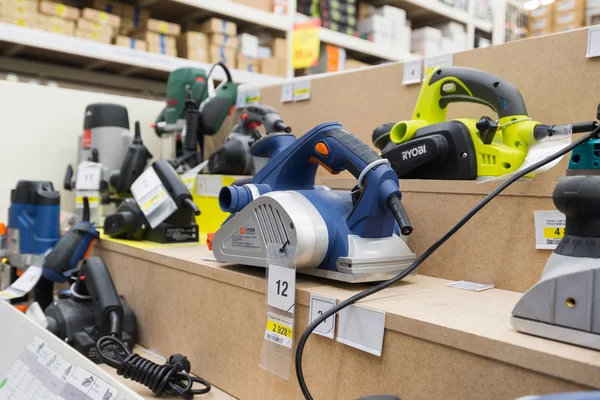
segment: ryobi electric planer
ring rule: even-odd
[[[442,67],[433,71],[423,82],[412,120],[380,125],[373,133],[373,143],[381,152],[382,157],[388,159],[400,178],[460,180],[470,180],[482,176],[499,176],[516,171],[523,163],[532,143],[571,133],[566,128],[562,130],[534,121],[528,116],[524,101],[518,89],[510,82],[486,72],[464,67]],[[470,102],[486,105],[496,113],[499,118],[495,119],[484,116],[477,120],[465,118],[448,121],[446,117],[448,104],[457,102]]]
[[[326,123],[318,126],[297,140],[293,135],[285,133],[266,135],[251,147],[252,156],[271,157],[266,165],[254,176],[252,184],[223,187],[218,195],[221,209],[232,214],[215,234],[212,243],[215,258],[220,261],[265,267],[272,263],[295,267],[301,272],[348,282],[366,282],[387,279],[408,267],[415,257],[399,234],[410,235],[412,228],[402,204],[397,176],[386,161],[382,159],[369,147],[337,123]],[[315,186],[315,177],[319,164],[334,174],[348,169],[358,180],[358,186],[351,192],[339,192]]]
[[[525,293],[512,312],[511,324],[518,330],[530,334],[600,350],[600,269],[600,138],[590,140],[574,149],[571,156],[566,177],[560,179],[553,193],[553,200],[557,209],[566,215],[566,224],[564,236],[548,260],[540,281]]]
[[[251,145],[262,137],[257,128],[262,125],[265,129],[267,135],[280,132],[287,133],[291,133],[291,127],[287,126],[275,109],[264,105],[257,104],[246,106],[237,124],[233,127],[232,131],[223,143],[209,158],[208,169],[211,174],[242,175],[252,175],[266,164],[266,158],[253,157],[250,153],[250,149]]]

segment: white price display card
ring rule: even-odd
[[[566,218],[564,214],[556,210],[554,211],[535,211],[534,214],[535,227],[536,245],[536,249],[547,249],[554,250],[564,236],[565,230]]]
[[[90,190],[97,191],[100,186],[102,168],[101,164],[88,161],[84,161],[79,165],[77,169],[76,190]]]
[[[176,204],[166,190],[153,168],[147,168],[131,186],[131,191],[134,197],[152,228],[156,227],[173,213],[177,208]]]
[[[294,314],[296,273],[295,269],[271,264],[270,263],[268,271],[267,304],[272,307]]]
[[[310,297],[309,324],[310,324],[325,312],[336,305],[336,299],[325,297],[311,293]],[[323,321],[315,328],[314,333],[333,339],[334,337],[336,322],[336,315],[334,314]]]

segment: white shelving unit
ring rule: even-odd
[[[207,64],[119,47],[51,33],[0,23],[0,53],[8,57],[30,56],[34,59],[92,70],[98,70],[118,75],[148,77],[155,81],[165,79],[169,72],[180,67],[193,65],[203,68],[210,68]],[[192,19],[215,16],[235,21],[241,26],[243,31],[257,32],[263,30],[288,39],[288,59],[291,60],[291,52],[294,21],[297,17],[296,11],[296,0],[289,0],[287,17],[264,11],[229,0],[139,0],[141,5],[150,7],[155,16],[164,15],[166,19],[181,22]],[[490,33],[495,31],[493,22],[475,19],[474,0],[468,0],[468,10],[462,10],[443,3],[439,0],[364,0],[376,4],[387,4],[406,9],[408,19],[424,26],[430,18],[434,23],[445,20],[454,20],[465,24],[467,28],[469,43],[473,43],[475,29]],[[321,42],[338,46],[351,52],[358,58],[386,61],[402,61],[417,58],[412,54],[393,54],[391,50],[376,45],[372,42],[323,28],[318,28]],[[280,82],[282,78],[242,71],[233,70],[232,75],[237,82],[244,83],[270,84]],[[294,77],[290,62],[287,77]],[[216,78],[222,78],[221,71],[215,70]],[[493,44],[503,42],[495,40],[495,33]],[[493,0],[503,2],[507,0]]]

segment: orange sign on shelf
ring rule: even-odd
[[[319,31],[320,23],[320,19],[313,19],[308,22],[304,23],[295,24],[292,41],[292,65],[294,69],[300,69],[312,67],[318,64],[320,48]]]

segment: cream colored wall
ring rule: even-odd
[[[0,116],[2,123],[0,130],[0,150],[2,157],[0,163],[0,221],[6,221],[10,197],[10,191],[20,179],[35,180],[51,180],[55,187],[61,190],[61,207],[65,210],[74,210],[74,193],[62,190],[62,184],[66,168],[69,163],[75,165],[77,158],[77,139],[83,128],[84,110],[89,103],[108,102],[124,105],[128,110],[130,123],[132,130],[135,121],[139,119],[142,129],[142,139],[156,159],[169,156],[170,139],[159,139],[150,127],[163,106],[164,102],[121,96],[6,81],[0,81]]]

